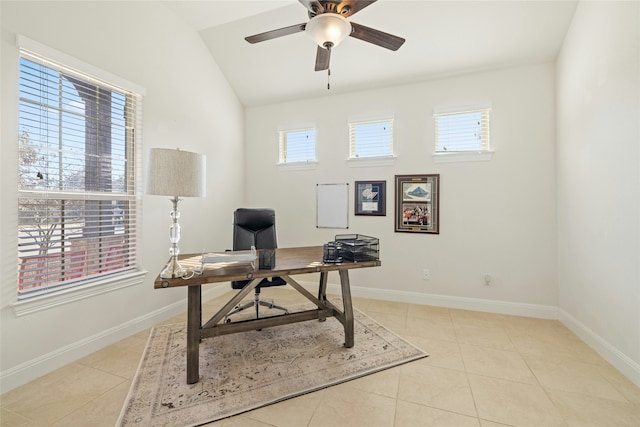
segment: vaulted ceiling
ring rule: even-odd
[[[328,76],[326,71],[314,71],[316,44],[304,31],[251,45],[243,39],[247,36],[275,29],[308,22],[308,10],[298,0],[258,0],[208,1],[161,1],[197,30],[244,106],[261,105],[387,86],[487,70],[554,61],[570,24],[577,1],[506,0],[484,1],[379,0],[348,18],[354,22],[405,38],[407,42],[397,51],[391,51],[352,37],[348,37],[331,52],[331,90],[327,89]]]

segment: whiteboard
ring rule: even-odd
[[[349,190],[348,183],[341,183],[339,184],[317,184],[317,228],[348,228],[348,200]]]

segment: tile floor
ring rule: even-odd
[[[457,427],[548,426],[640,427],[640,390],[561,324],[555,321],[355,298],[354,306],[429,353],[430,357],[337,386],[289,400],[207,425],[218,427],[297,427],[350,426],[383,427],[448,426]],[[128,338],[1,396],[1,426],[114,426],[116,422],[147,340],[148,330]],[[293,304],[301,298],[293,290],[269,289],[263,293],[279,303]],[[225,296],[206,303],[203,310],[213,313]],[[186,321],[183,314],[164,323]]]

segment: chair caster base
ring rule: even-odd
[[[256,315],[256,319],[260,319],[259,312],[259,307],[261,306],[266,307],[270,309],[277,309],[285,312],[283,314],[290,314],[287,308],[280,306],[276,304],[272,301],[267,301],[259,300],[257,296],[253,302],[249,302],[241,305],[237,305],[234,309],[225,316],[223,322],[226,323],[231,323],[230,315],[231,316],[251,307],[255,307]]]

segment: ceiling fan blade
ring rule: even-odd
[[[323,13],[324,12],[324,8],[320,2],[321,1],[315,0],[299,0],[299,2],[303,5],[313,14]]]
[[[318,46],[317,51],[315,66],[315,71],[321,71],[329,69],[330,59],[331,50],[320,46]]]
[[[394,35],[390,34],[352,22],[351,21],[352,31],[350,36],[394,51],[399,49],[405,41],[405,39]]]
[[[353,15],[359,11],[372,4],[378,0],[343,0],[338,7],[339,13],[344,17],[348,17]]]
[[[299,24],[270,31],[246,37],[245,36],[245,40],[250,43],[256,43],[292,34],[304,31],[306,27],[306,23],[301,23],[303,24]]]

